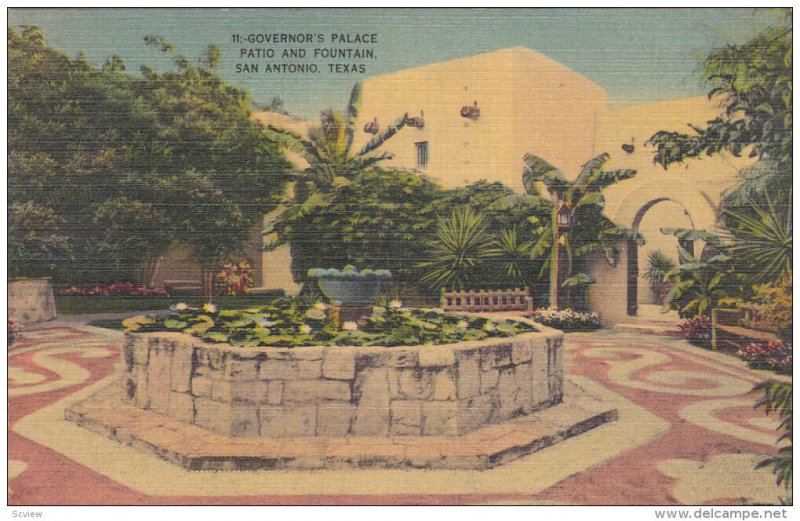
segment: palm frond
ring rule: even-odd
[[[347,108],[345,124],[346,148],[348,151],[351,149],[354,138],[355,128],[355,124],[358,118],[361,101],[362,87],[361,82],[356,82],[353,87],[351,93]]]
[[[390,124],[382,131],[376,135],[355,154],[357,156],[363,156],[371,152],[381,146],[403,128],[407,123],[408,115],[404,114]]]

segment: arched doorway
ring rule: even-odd
[[[662,233],[664,228],[695,228],[690,212],[682,203],[666,197],[651,200],[641,207],[635,215],[632,226],[632,230],[642,235],[646,241],[642,247],[634,240],[627,240],[627,315],[636,316],[642,305],[656,305],[658,297],[651,289],[649,283],[642,275],[647,269],[650,256],[655,252],[659,252],[677,264],[682,260],[679,254],[679,246],[694,255],[694,244],[680,241],[673,236]]]

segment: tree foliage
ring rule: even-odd
[[[725,112],[702,127],[691,126],[693,133],[661,131],[652,136],[649,143],[657,147],[654,161],[666,167],[690,158],[715,155],[725,150],[737,156],[746,154],[750,157],[790,164],[792,156],[792,39],[791,12],[785,12],[784,23],[765,29],[744,44],[726,46],[712,50],[704,61],[703,76],[710,88],[709,98],[719,102]]]
[[[104,281],[141,278],[141,266],[161,256],[172,240],[180,240],[192,246],[203,264],[215,265],[242,245],[249,230],[265,212],[274,207],[285,183],[288,165],[264,129],[251,121],[247,93],[224,82],[214,71],[220,52],[213,46],[195,63],[180,54],[174,57],[175,69],[159,72],[146,65],[139,76],[126,73],[123,59],[112,55],[99,70],[80,56],[73,58],[47,46],[40,30],[26,26],[20,33],[8,27],[9,216],[15,221],[8,240],[14,245],[9,258],[10,275],[52,274],[62,281]],[[144,41],[164,52],[174,52],[172,44],[160,37],[148,37]],[[31,223],[45,215],[49,224],[30,234]]]
[[[630,230],[619,227],[604,214],[605,199],[603,193],[605,188],[634,176],[637,172],[631,169],[611,170],[602,169],[611,156],[605,153],[592,159],[584,165],[575,181],[568,181],[563,173],[542,158],[529,154],[524,156],[523,184],[529,195],[545,200],[543,189],[569,207],[573,216],[572,226],[561,234],[563,247],[567,257],[567,273],[563,274],[566,287],[585,289],[592,279],[580,271],[589,255],[594,252],[602,252],[610,263],[616,262],[618,241],[627,238],[641,239]],[[551,215],[547,221],[537,216],[528,217],[537,237],[531,253],[532,257],[543,260],[540,277],[544,277],[551,264],[557,247],[553,228],[558,208],[550,201]]]

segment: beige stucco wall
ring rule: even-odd
[[[446,187],[464,186],[483,179],[502,182],[517,191],[521,191],[522,157],[527,151],[539,155],[566,171],[575,171],[594,150],[593,133],[598,111],[604,107],[604,94],[601,88],[565,67],[532,50],[518,47],[410,69],[364,80],[355,144],[360,149],[373,135],[363,132],[363,125],[376,118],[383,129],[404,112],[415,118],[424,113],[425,128],[405,128],[383,147],[395,155],[391,166],[420,172],[432,177]],[[429,164],[425,167],[417,167],[417,142],[429,142]],[[481,112],[477,120],[461,117],[461,107],[477,102]]]

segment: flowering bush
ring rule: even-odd
[[[703,347],[710,347],[712,336],[712,323],[710,317],[699,316],[690,319],[686,319],[679,327],[683,333],[684,338],[693,344]]]
[[[247,294],[253,283],[251,272],[251,264],[247,261],[241,261],[238,265],[233,263],[227,263],[222,271],[217,276],[217,283],[220,294],[227,295],[240,295]]]
[[[11,347],[18,338],[21,330],[20,326],[8,315],[7,322],[8,323],[7,330],[8,347]]]
[[[510,320],[495,320],[479,317],[454,315],[432,310],[406,309],[398,302],[392,305],[374,307],[373,314],[357,322],[345,321],[340,327],[331,317],[330,308],[322,303],[305,307],[299,306],[297,301],[278,299],[268,305],[239,310],[221,310],[208,304],[201,310],[182,303],[172,306],[173,314],[165,319],[146,316],[134,317],[123,321],[123,326],[130,331],[180,331],[214,342],[225,342],[238,346],[260,346],[359,345],[394,346],[400,345],[445,344],[463,341],[510,337],[526,332],[537,331],[531,324]]]
[[[58,296],[134,296],[141,297],[166,296],[166,291],[163,289],[152,289],[140,284],[135,284],[128,282],[121,282],[123,283],[99,284],[88,286],[72,286],[69,288],[58,291]]]
[[[755,288],[757,297],[763,306],[761,314],[768,322],[782,332],[790,332],[792,328],[792,276],[788,276],[775,283],[760,285]]]
[[[740,358],[748,363],[751,368],[756,369],[766,369],[786,373],[791,373],[793,357],[792,352],[792,344],[780,341],[751,343],[746,346],[742,346],[737,353]]]
[[[541,308],[534,311],[532,315],[533,320],[547,326],[567,332],[586,331],[591,331],[602,328],[597,313],[583,313],[574,311],[571,309]]]

